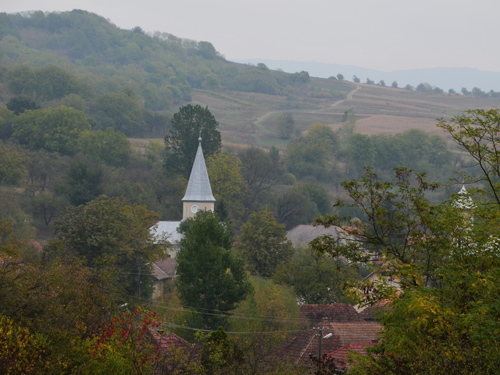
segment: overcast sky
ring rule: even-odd
[[[468,67],[491,71],[500,72],[499,24],[500,0],[302,0],[80,0],[1,0],[0,11],[11,13],[30,10],[57,11],[81,9],[96,13],[106,18],[119,27],[129,29],[139,26],[146,31],[158,31],[170,33],[182,38],[211,42],[217,50],[229,60],[257,58],[276,60],[309,61],[350,65],[386,71],[438,67]]]

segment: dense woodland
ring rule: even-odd
[[[312,120],[304,129],[297,126],[293,108],[345,98],[346,90],[340,78],[328,86],[312,85],[308,72],[290,74],[270,70],[263,64],[252,66],[229,63],[208,41],[196,42],[161,33],[148,34],[139,28],[123,31],[95,14],[77,10],[61,13],[0,14],[0,252],[0,332],[14,332],[20,345],[17,352],[0,351],[0,365],[8,373],[104,373],[120,367],[124,373],[147,373],[157,364],[167,372],[173,362],[146,362],[154,349],[139,344],[144,336],[124,327],[143,317],[143,327],[159,325],[165,318],[171,328],[188,340],[202,342],[206,360],[200,368],[190,368],[186,358],[178,360],[181,373],[235,371],[250,373],[300,373],[307,370],[293,368],[271,356],[270,350],[300,326],[297,303],[358,302],[343,286],[358,281],[372,269],[357,258],[348,263],[352,248],[341,256],[321,246],[295,249],[286,239],[286,230],[326,215],[325,223],[341,224],[339,217],[356,217],[363,222],[377,222],[359,196],[360,186],[384,190],[379,203],[400,221],[398,200],[373,181],[383,181],[412,198],[426,194],[426,207],[442,204],[457,188],[448,181],[458,172],[475,173],[474,153],[456,137],[455,142],[415,129],[392,135],[364,135],[356,132],[357,113],[349,108],[335,121],[336,127]],[[148,228],[159,220],[181,220],[182,200],[199,136],[203,138],[203,147],[216,204],[216,216],[210,215],[183,224],[185,252],[180,255],[179,280],[164,300],[151,307],[152,276],[149,263],[165,254],[153,244]],[[193,89],[223,97],[235,92],[270,95],[283,99],[274,133],[280,141],[271,146],[223,145],[218,121],[207,106],[191,103]],[[186,279],[200,242],[213,234],[199,268],[220,259],[223,278],[210,284],[211,290],[220,290],[222,285],[236,285],[230,297],[219,296],[203,301]],[[428,177],[417,177],[421,191],[412,191],[403,175],[394,175],[394,167],[405,166]],[[437,283],[438,265],[430,270],[416,270],[410,288],[418,287],[421,274]],[[383,238],[370,238],[366,229],[367,244],[379,252],[389,246]],[[230,340],[218,327],[234,332],[251,332],[255,334]],[[496,192],[498,175],[486,175],[492,193]],[[379,357],[393,364],[395,359],[379,348]],[[413,267],[421,260],[394,258]],[[378,223],[387,229],[386,236],[402,230]],[[191,328],[214,330],[209,334],[195,334]],[[495,123],[497,118],[479,115],[475,118]],[[139,306],[156,309],[156,314],[134,309]],[[213,359],[222,353],[229,359],[222,364]],[[345,199],[349,204],[332,206],[337,198]],[[118,333],[130,341],[120,347]],[[446,232],[445,228],[435,229],[426,235]],[[424,181],[439,181],[432,189]],[[453,134],[443,119],[440,125]],[[280,333],[264,336],[265,331]]]

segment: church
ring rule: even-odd
[[[156,278],[153,297],[155,299],[161,297],[167,282],[176,277],[176,264],[175,257],[180,248],[181,235],[178,231],[181,222],[187,219],[194,217],[199,210],[214,211],[215,201],[212,191],[207,170],[202,148],[202,139],[199,138],[198,148],[192,168],[185,195],[182,199],[183,207],[183,217],[181,221],[161,221],[151,228],[151,233],[157,240],[158,245],[166,244],[167,241],[172,245],[168,253],[170,257],[153,262],[153,273]]]

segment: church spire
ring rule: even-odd
[[[213,211],[215,199],[213,195],[206,166],[201,143],[202,140],[200,136],[196,155],[191,172],[185,195],[182,200],[183,202],[183,217],[186,218],[194,216],[199,209],[209,210]]]

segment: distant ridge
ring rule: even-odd
[[[500,91],[500,72],[492,72],[484,71],[472,68],[433,68],[409,70],[398,70],[390,72],[386,72],[353,66],[312,62],[285,61],[260,59],[248,59],[244,60],[234,60],[235,62],[252,64],[263,63],[273,70],[280,69],[286,72],[292,73],[304,70],[314,77],[327,78],[331,76],[335,76],[340,73],[348,80],[352,80],[354,74],[364,83],[368,77],[376,83],[383,79],[388,87],[393,81],[397,81],[400,88],[408,84],[415,86],[421,83],[427,83],[440,88],[446,91],[451,88],[458,92],[464,87],[470,90],[475,87],[487,92],[491,90]]]

